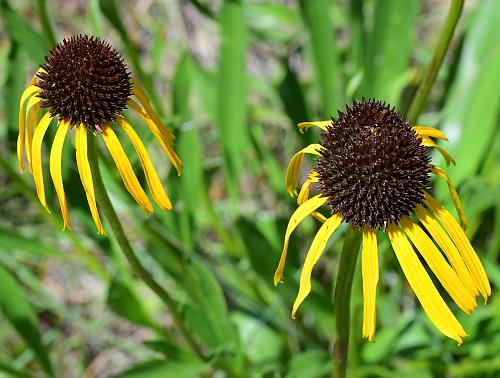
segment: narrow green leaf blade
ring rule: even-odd
[[[210,367],[210,365],[204,363],[192,361],[186,362],[163,360],[152,360],[137,365],[130,369],[114,377],[117,378],[186,378],[199,377],[206,373]]]
[[[149,327],[154,327],[154,323],[145,309],[131,286],[123,281],[117,280],[113,280],[108,290],[107,304],[112,311],[126,319],[137,324]]]
[[[306,25],[310,33],[315,71],[316,75],[316,82],[319,86],[322,98],[323,110],[322,114],[326,115],[334,115],[342,101],[343,95],[341,91],[341,69],[339,63],[337,45],[334,36],[334,29],[333,24],[330,18],[330,10],[331,2],[327,0],[318,0],[312,1],[306,0],[302,0],[301,3],[302,10]]]
[[[236,0],[225,0],[220,20],[222,42],[219,67],[218,100],[218,113],[220,140],[224,154],[224,162],[226,170],[226,179],[233,201],[237,200],[236,193],[243,166],[243,154],[247,143],[248,135],[246,121],[246,60],[247,34],[244,11],[242,3]]]
[[[0,307],[5,316],[35,354],[46,372],[51,376],[53,375],[53,369],[47,351],[47,346],[43,345],[36,315],[26,299],[24,294],[15,280],[9,272],[0,265],[0,292],[3,293],[0,297]]]
[[[48,51],[48,47],[45,40],[41,34],[35,30],[25,18],[13,10],[7,3],[2,1],[0,4],[1,13],[7,28],[12,38],[21,45],[31,59],[37,64],[42,64],[44,58]]]
[[[396,0],[377,0],[375,4],[374,24],[372,32],[368,34],[368,44],[366,54],[364,81],[358,96],[373,97],[383,101],[387,101],[394,106],[398,106],[401,92],[408,78],[407,69],[414,42],[414,27],[421,4],[421,0],[411,0],[403,2]]]

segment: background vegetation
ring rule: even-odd
[[[361,95],[387,101],[405,113],[428,61],[450,2],[435,0],[277,0],[273,1],[171,0],[56,0],[50,1],[0,0],[0,168],[0,376],[116,377],[321,377],[331,375],[330,349],[334,326],[332,292],[344,234],[338,232],[314,274],[313,292],[302,307],[296,320],[290,320],[291,305],[298,287],[299,268],[317,225],[312,222],[303,224],[292,239],[285,283],[276,289],[272,284],[286,223],[296,205],[284,190],[284,169],[292,153],[316,138],[314,129],[301,136],[295,125],[300,121],[326,119]],[[177,135],[176,149],[184,162],[184,175],[178,178],[154,142],[146,143],[176,207],[169,214],[157,210],[147,219],[125,190],[107,154],[101,164],[107,186],[137,254],[173,297],[192,336],[201,347],[206,357],[202,360],[188,348],[159,299],[133,275],[112,239],[97,236],[77,173],[71,137],[64,152],[63,174],[75,230],[63,232],[54,191],[48,193],[52,214],[45,213],[37,201],[31,176],[19,176],[16,163],[17,113],[19,96],[54,41],[80,32],[108,39],[123,55],[130,68],[146,88],[163,120]],[[495,292],[500,283],[500,202],[499,135],[500,79],[499,0],[466,1],[464,13],[419,124],[442,128],[451,139],[446,145],[458,163],[447,170],[458,187],[470,225],[468,233],[484,263],[494,289],[489,305],[480,307],[470,316],[458,314],[470,336],[460,348],[433,328],[412,295],[384,235],[379,235],[381,265],[376,343],[371,344],[361,339],[361,272],[354,279],[352,334],[348,376],[357,377],[494,377],[500,376],[500,300]],[[437,198],[449,204],[445,186],[434,185]],[[126,145],[135,166],[139,163],[131,147]],[[136,131],[145,130],[139,121]]]

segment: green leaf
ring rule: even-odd
[[[334,37],[334,27],[330,17],[330,12],[331,2],[328,0],[317,0],[313,1],[305,0],[301,0],[301,6],[304,19],[310,34],[316,79],[316,83],[320,89],[323,107],[322,111],[323,117],[330,115],[334,115],[342,102],[341,79],[342,74],[339,62],[336,41]]]
[[[102,35],[102,26],[101,15],[100,11],[99,0],[89,0],[88,7],[88,14],[87,18],[90,25],[90,30],[92,31],[92,35],[99,37]]]
[[[202,339],[206,346],[213,350],[224,349],[230,350],[234,353],[237,353],[239,348],[239,341],[236,331],[229,318],[226,302],[222,290],[213,273],[200,262],[192,260],[187,266],[189,282],[187,282],[187,289],[193,301],[191,305],[186,307],[186,318],[191,329]]]
[[[398,0],[376,0],[373,30],[368,35],[368,45],[366,54],[364,82],[357,96],[373,97],[383,101],[388,101],[392,106],[397,106],[403,87],[409,77],[406,73],[411,53],[414,43],[414,27],[421,4],[421,0],[411,0],[402,2]]]
[[[162,354],[169,360],[178,361],[192,361],[199,362],[199,357],[192,353],[185,350],[181,348],[175,340],[171,341],[165,340],[150,340],[143,342],[147,347],[152,350]]]
[[[192,61],[193,67],[193,92],[199,99],[201,108],[206,116],[213,122],[217,122],[218,117],[217,104],[218,99],[217,96],[217,78],[214,73],[203,68],[200,64],[195,61]]]
[[[288,60],[281,61],[286,68],[286,74],[279,87],[279,93],[286,112],[294,125],[294,126],[301,122],[303,122],[310,119],[303,91],[296,74],[290,66]],[[299,132],[298,128],[294,127],[297,133]]]
[[[331,375],[332,365],[330,354],[325,350],[309,350],[307,351],[293,355],[293,356],[289,363],[288,373],[285,378],[300,378],[304,377],[313,378],[322,378]]]
[[[261,365],[267,363],[271,363],[279,358],[283,347],[283,337],[277,333],[264,323],[253,317],[240,313],[235,313],[232,317],[238,328],[242,342],[245,346],[244,350],[247,357],[254,365]]]
[[[188,378],[199,377],[208,371],[211,366],[205,363],[192,361],[186,362],[163,360],[152,360],[137,365],[126,371],[114,377],[117,378]]]
[[[43,345],[40,333],[38,327],[38,321],[35,313],[26,299],[20,287],[10,273],[0,265],[0,291],[4,295],[0,295],[0,307],[5,316],[30,348],[31,348],[37,357],[45,371],[51,376],[53,376],[53,369],[47,353],[47,346]]]
[[[182,126],[177,138],[176,147],[178,153],[183,162],[183,170],[187,174],[183,174],[180,179],[180,185],[178,185],[177,198],[185,208],[179,215],[179,220],[182,239],[186,242],[187,248],[193,247],[193,221],[196,217],[200,200],[200,191],[204,190],[203,175],[202,150],[201,140],[197,126],[193,121],[189,121],[191,112],[189,103],[191,87],[193,75],[193,64],[192,59],[186,52],[177,65],[173,83],[173,98],[174,102],[173,107],[175,113],[180,115]]]
[[[275,4],[268,2],[259,3],[247,2],[245,6],[249,27],[257,34],[263,38],[266,42],[270,42],[274,41],[282,43],[287,43],[297,36],[299,31],[296,27],[300,22],[299,15],[290,7],[280,4]]]
[[[21,251],[47,256],[52,256],[57,255],[60,253],[57,248],[45,244],[41,242],[39,238],[27,238],[23,236],[19,233],[17,233],[12,230],[8,230],[0,228],[0,249],[3,249],[9,252],[16,250],[23,250]]]
[[[0,133],[1,136],[5,141],[9,128],[15,129],[17,135],[18,127],[18,117],[19,99],[25,87],[25,80],[24,73],[25,63],[24,52],[19,43],[13,40],[12,43],[8,58],[8,63],[6,68],[7,72],[7,78],[4,86],[5,116],[5,121],[8,126],[1,129]],[[12,143],[16,143],[13,140]]]
[[[243,167],[244,152],[247,145],[248,134],[246,120],[246,96],[247,90],[246,79],[246,59],[247,37],[245,16],[243,6],[240,1],[232,0],[225,0],[220,20],[222,43],[220,55],[218,86],[218,112],[219,136],[224,156],[224,163],[226,171],[226,180],[233,203],[237,203],[237,190]]]
[[[102,12],[124,40],[126,41],[126,43],[130,42],[126,29],[119,15],[115,0],[99,0],[99,4]]]
[[[449,168],[448,172],[455,185],[459,185],[465,178],[471,176],[478,170],[490,147],[495,135],[498,122],[498,110],[500,106],[500,87],[497,80],[500,69],[500,45],[497,37],[498,19],[496,15],[500,14],[500,2],[493,0],[479,2],[464,41],[455,81],[447,98],[444,112],[445,116],[442,127],[450,139],[449,148],[457,162],[457,166]]]
[[[107,303],[111,310],[122,317],[135,323],[141,325],[154,328],[154,323],[138,298],[132,287],[123,281],[117,280],[116,279],[112,281],[108,290]]]
[[[0,361],[0,372],[2,372],[6,373],[8,377],[29,378],[32,376],[26,371],[23,371],[14,366],[13,365],[10,361],[4,361],[2,358]]]
[[[42,35],[34,29],[31,25],[25,18],[14,11],[6,2],[2,1],[0,5],[1,12],[5,22],[6,27],[12,38],[21,45],[31,59],[37,64],[42,64],[45,56],[48,52],[48,47]]]

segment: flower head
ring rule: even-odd
[[[41,150],[42,141],[53,118],[58,119],[57,128],[50,153],[50,173],[59,201],[65,228],[70,228],[69,213],[61,173],[61,163],[63,144],[68,131],[74,127],[77,166],[91,212],[99,233],[104,233],[96,203],[92,178],[87,152],[88,131],[102,137],[115,163],[127,189],[147,214],[153,211],[153,207],[137,178],[115,132],[121,130],[127,135],[138,155],[153,198],[163,210],[170,210],[172,206],[148,154],[138,134],[121,113],[127,106],[134,110],[149,128],[167,156],[180,174],[182,169],[182,163],[173,149],[174,136],[166,129],[152,108],[143,90],[131,77],[121,56],[111,45],[95,37],[75,36],[61,42],[45,57],[45,61],[22,94],[19,112],[19,133],[17,147],[19,165],[21,173],[25,170],[25,153],[29,172],[33,174],[38,197],[43,206],[49,211],[45,196]],[[40,113],[43,108],[48,109],[42,117]]]
[[[427,152],[428,147],[437,148],[449,163],[454,163],[450,155],[435,143],[432,138],[447,139],[441,131],[429,127],[413,126],[393,109],[382,103],[364,99],[329,121],[307,122],[298,125],[301,130],[316,126],[323,130],[319,143],[307,146],[292,157],[286,173],[286,187],[292,196],[297,195],[298,208],[291,217],[286,232],[282,254],[274,279],[275,285],[282,281],[289,239],[293,231],[302,220],[311,215],[322,223],[307,254],[301,273],[299,291],[292,310],[293,318],[300,305],[310,292],[312,270],[322,254],[330,237],[343,221],[358,227],[362,233],[362,266],[364,307],[363,336],[373,341],[375,336],[376,314],[376,288],[379,276],[376,230],[387,232],[396,256],[409,283],[429,318],[442,333],[460,343],[466,333],[439,293],[417,255],[416,250],[455,302],[464,312],[469,313],[477,307],[475,297],[481,294],[486,300],[492,292],[483,267],[464,232],[466,222],[457,193],[445,172],[440,168],[431,164]],[[450,213],[428,193],[431,172],[446,180],[462,224],[463,230]],[[296,187],[304,154],[316,154],[316,166],[309,174],[298,194]],[[330,208],[331,216],[327,217],[317,210],[323,206]],[[319,193],[309,199],[312,184]]]

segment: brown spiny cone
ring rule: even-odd
[[[430,159],[426,154],[427,148],[420,145],[421,140],[403,116],[384,103],[364,99],[360,102],[355,102],[351,108],[347,107],[345,113],[339,112],[338,118],[332,118],[332,123],[321,135],[320,143],[324,148],[321,152],[322,156],[317,158],[317,171],[319,175],[318,189],[322,195],[330,197],[327,202],[333,213],[340,213],[346,222],[362,227],[366,224],[375,229],[385,228],[390,223],[396,223],[403,217],[410,214],[417,204],[422,203],[424,190],[429,187]]]
[[[114,121],[116,117],[126,106],[127,101],[131,93],[132,85],[127,67],[120,55],[111,45],[97,38],[84,35],[62,40],[45,58],[46,63],[41,66],[45,72],[39,72],[36,85],[42,89],[38,96],[42,99],[41,106],[49,109],[51,116],[57,116],[61,119],[69,120],[72,125],[83,124],[95,132],[101,132],[101,123]]]

